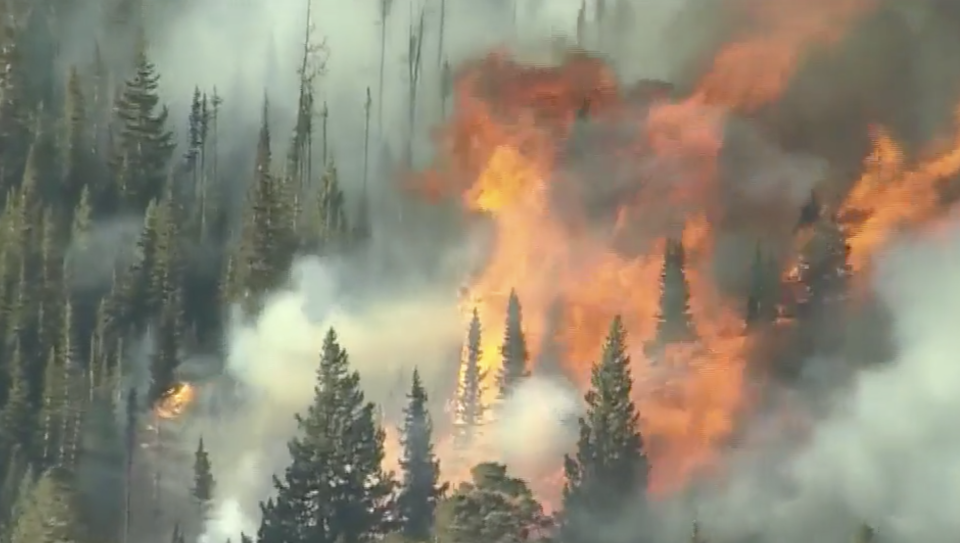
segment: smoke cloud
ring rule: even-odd
[[[212,541],[223,540],[223,534],[235,538],[258,521],[257,503],[269,495],[271,475],[282,472],[289,459],[285,444],[295,431],[294,415],[304,410],[312,400],[323,339],[331,326],[336,329],[341,345],[347,350],[352,368],[360,372],[368,399],[385,407],[385,424],[390,426],[404,400],[413,368],[418,368],[428,388],[440,388],[455,380],[458,364],[457,355],[463,332],[455,297],[457,288],[451,287],[444,296],[443,289],[398,291],[381,288],[375,303],[343,290],[345,268],[332,261],[308,257],[294,264],[291,289],[277,293],[267,302],[260,316],[252,323],[235,320],[228,337],[226,373],[234,381],[238,399],[234,407],[199,421],[215,462],[219,496],[217,510],[204,531]],[[396,434],[388,432],[388,450],[397,450]]]
[[[892,362],[860,374],[848,394],[840,395],[821,420],[815,422],[807,444],[796,452],[764,449],[738,451],[739,458],[724,488],[699,504],[699,512],[706,531],[721,539],[761,534],[765,540],[796,542],[814,540],[830,542],[849,541],[858,525],[864,522],[876,529],[882,538],[894,541],[949,541],[960,527],[954,510],[960,497],[960,437],[955,430],[955,414],[960,407],[960,369],[954,357],[960,347],[950,318],[960,304],[960,291],[956,278],[960,272],[960,222],[955,222],[935,237],[907,236],[879,259],[874,289],[894,316],[893,336],[899,350]]]

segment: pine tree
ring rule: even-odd
[[[29,112],[33,109],[27,106],[27,93],[24,62],[20,36],[11,17],[5,17],[0,24],[0,197],[6,196],[7,191],[14,187],[23,168],[30,140],[29,136],[30,130]]]
[[[35,412],[31,404],[29,394],[29,385],[27,378],[26,360],[18,341],[14,346],[8,367],[10,383],[5,404],[0,411],[0,465],[7,465],[17,447],[25,448],[29,446],[35,424],[34,420]]]
[[[599,363],[594,366],[591,375],[591,387],[585,396],[587,411],[579,420],[579,434],[576,455],[565,457],[564,470],[566,479],[563,495],[563,539],[573,543],[593,540],[592,533],[593,527],[616,519],[625,503],[636,504],[632,498],[644,490],[648,481],[649,466],[639,428],[639,414],[631,398],[632,380],[625,331],[619,316],[613,320]]]
[[[21,513],[16,519],[10,537],[10,543],[71,543],[79,541],[79,517],[75,502],[75,494],[68,483],[70,475],[63,470],[53,469],[44,473],[32,489]]]
[[[141,35],[136,51],[134,75],[125,82],[123,89],[115,105],[115,111],[119,121],[120,129],[118,145],[118,156],[114,157],[115,163],[115,173],[118,177],[118,188],[125,204],[130,210],[143,211],[151,201],[159,199],[163,194],[170,161],[174,148],[173,134],[167,128],[168,111],[166,106],[161,106],[158,94],[159,76],[155,66],[148,57],[146,41]]]
[[[689,287],[685,274],[685,252],[681,242],[674,240],[668,240],[666,247],[660,282],[660,307],[657,323],[657,333],[656,340],[659,345],[663,345],[695,339],[695,334],[689,305],[690,297]]]
[[[255,314],[259,309],[261,296],[277,288],[283,283],[292,260],[294,249],[293,219],[287,196],[284,180],[271,173],[272,163],[271,137],[269,125],[268,103],[265,99],[257,149],[255,179],[248,200],[244,220],[239,259],[235,267],[233,280],[237,283],[228,290],[235,295],[239,295],[248,314]]]
[[[70,72],[65,96],[64,117],[61,151],[62,156],[61,161],[62,168],[61,175],[62,205],[67,224],[71,223],[74,209],[79,203],[82,195],[88,186],[88,179],[93,178],[92,164],[94,147],[89,130],[87,105],[80,76],[76,68],[72,68]]]
[[[289,442],[291,461],[282,479],[275,479],[276,497],[261,505],[262,520],[258,535],[259,543],[357,543],[383,535],[393,529],[395,516],[391,497],[395,486],[391,476],[382,469],[385,433],[378,425],[375,405],[365,400],[358,373],[350,370],[347,353],[340,347],[335,331],[331,329],[325,337],[313,402],[305,414],[297,417],[298,435]]]
[[[455,402],[456,424],[456,436],[457,447],[463,450],[473,445],[479,430],[483,424],[486,413],[483,396],[486,373],[480,366],[481,353],[481,339],[482,331],[478,311],[474,309],[469,326]]]
[[[339,182],[339,175],[335,164],[331,161],[321,181],[321,186],[317,196],[316,211],[317,223],[314,227],[319,236],[314,245],[321,254],[335,254],[345,249],[351,240],[351,235],[346,217],[345,198]]]
[[[515,290],[511,290],[508,302],[504,338],[500,350],[502,365],[497,379],[499,396],[501,401],[509,397],[516,389],[521,381],[529,375],[528,365],[529,355],[524,334],[522,322],[522,311],[519,299]]]
[[[212,465],[208,453],[205,449],[203,439],[200,438],[197,449],[194,456],[192,495],[197,502],[202,516],[206,518],[208,514],[214,497],[215,485],[212,470]]]
[[[814,231],[808,243],[802,248],[799,266],[799,280],[805,289],[798,306],[798,318],[816,319],[827,313],[840,302],[847,298],[850,279],[852,274],[848,259],[850,249],[844,232],[833,217],[822,217],[814,226]]]
[[[751,266],[749,290],[745,315],[745,321],[748,328],[775,322],[778,316],[779,290],[779,283],[778,270],[776,264],[765,257],[758,243]]]
[[[407,407],[405,413],[402,444],[403,454],[400,464],[402,476],[402,483],[398,499],[400,518],[403,523],[403,533],[410,541],[427,541],[432,531],[436,506],[447,486],[439,483],[440,472],[439,463],[433,450],[432,435],[432,421],[427,408],[428,397],[420,378],[418,370],[414,369]]]
[[[180,332],[182,328],[182,317],[179,299],[173,299],[163,307],[155,329],[155,348],[150,364],[150,374],[151,378],[147,401],[151,405],[155,404],[169,394],[176,384],[176,370],[180,362]]]

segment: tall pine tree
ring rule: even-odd
[[[474,308],[468,330],[466,345],[463,350],[463,359],[455,401],[455,420],[456,428],[455,441],[458,449],[465,450],[474,444],[480,428],[483,425],[487,407],[484,403],[484,383],[486,379],[486,372],[480,367],[480,360],[482,355],[481,344],[482,329],[478,311]]]
[[[398,499],[400,518],[403,523],[403,533],[411,541],[427,542],[432,532],[436,505],[447,487],[439,482],[440,473],[439,462],[434,453],[432,439],[433,427],[427,405],[428,396],[419,375],[419,371],[414,369],[404,420],[402,444],[403,448],[403,455],[400,462],[402,477],[402,484]]]
[[[114,167],[118,190],[125,208],[142,212],[152,200],[159,199],[164,193],[164,187],[168,174],[169,163],[175,146],[172,133],[167,128],[168,111],[165,105],[161,107],[158,92],[160,76],[148,56],[146,39],[141,35],[138,41],[135,58],[135,70],[133,76],[125,82],[123,89],[115,104],[115,112],[118,118],[119,130]]]
[[[500,351],[502,363],[497,380],[499,399],[503,400],[507,398],[514,392],[521,381],[529,375],[528,365],[529,355],[523,329],[522,316],[522,311],[518,295],[515,290],[511,290],[508,302],[504,336]]]
[[[579,420],[579,435],[576,454],[565,458],[564,467],[566,480],[563,495],[563,540],[570,543],[595,542],[594,528],[615,520],[626,504],[636,505],[635,496],[642,495],[648,480],[649,466],[639,428],[639,414],[631,398],[632,380],[625,331],[619,316],[612,321],[600,361],[594,367],[591,374],[591,387],[585,396],[587,411]]]
[[[679,240],[667,240],[660,282],[660,307],[657,319],[657,331],[656,340],[659,345],[663,345],[695,339],[695,335],[690,308],[690,292],[685,273],[686,260],[684,247]]]
[[[778,316],[779,292],[779,271],[775,261],[766,258],[759,243],[755,251],[754,258],[751,264],[749,289],[745,315],[745,321],[748,328],[754,327],[775,322]]]
[[[297,416],[298,435],[288,443],[291,461],[282,479],[275,479],[276,497],[261,505],[262,520],[258,535],[258,543],[358,543],[382,536],[395,526],[396,517],[392,497],[395,486],[391,476],[383,471],[385,433],[378,425],[375,405],[365,400],[358,373],[350,369],[347,353],[340,346],[335,331],[331,328],[325,338],[313,401],[305,414]]]
[[[214,497],[215,485],[209,453],[206,450],[201,436],[198,443],[197,449],[194,455],[192,494],[198,505],[202,517],[205,519],[209,513],[212,502]]]

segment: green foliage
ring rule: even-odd
[[[750,271],[750,282],[745,315],[745,321],[748,327],[752,327],[775,322],[778,316],[779,292],[779,268],[775,260],[765,257],[758,243]]]
[[[79,523],[74,494],[68,482],[68,475],[61,470],[53,469],[42,474],[36,484],[31,490],[21,512],[15,520],[10,537],[10,543],[70,543],[82,541],[78,531]]]
[[[507,398],[515,391],[521,380],[529,376],[529,354],[523,329],[522,311],[518,295],[515,290],[511,290],[508,302],[504,336],[500,350],[501,358],[501,367],[497,378],[499,399],[503,400]]]
[[[173,134],[167,128],[168,109],[161,105],[158,90],[160,77],[155,66],[149,58],[145,40],[141,40],[136,50],[134,73],[125,83],[114,107],[119,129],[114,167],[118,190],[123,208],[142,212],[151,201],[158,199],[162,196],[174,147]]]
[[[427,541],[432,532],[436,506],[446,489],[446,485],[440,482],[440,466],[433,449],[432,437],[433,431],[433,424],[427,407],[428,397],[420,378],[419,371],[415,369],[413,375],[403,427],[403,454],[400,462],[402,479],[398,502],[398,507],[404,535],[414,541]]]
[[[657,318],[657,329],[656,342],[661,345],[692,340],[695,336],[690,307],[690,292],[685,273],[685,251],[681,242],[676,240],[668,240],[666,246],[660,281],[660,297],[659,312]]]
[[[594,366],[591,375],[591,387],[584,397],[587,409],[586,414],[579,419],[579,436],[575,455],[566,457],[564,462],[565,482],[563,497],[563,540],[572,543],[592,541],[593,528],[616,519],[624,507],[635,504],[646,488],[649,472],[649,466],[639,428],[639,414],[632,398],[632,383],[625,331],[619,316],[612,321],[599,363]]]
[[[212,471],[212,465],[208,453],[205,449],[202,437],[198,443],[197,449],[194,455],[192,495],[197,502],[204,517],[208,514],[211,505],[214,498],[215,482]]]
[[[471,469],[471,481],[460,484],[449,497],[444,500],[438,508],[437,531],[437,540],[463,543],[517,542],[542,540],[552,527],[552,521],[545,513],[524,481],[509,476],[505,465],[493,463],[482,463]]]
[[[366,401],[360,386],[359,374],[350,370],[347,354],[339,344],[335,331],[330,329],[324,340],[313,401],[304,415],[297,415],[298,435],[288,443],[291,460],[282,479],[275,479],[276,496],[262,505],[262,520],[257,539],[261,543],[315,543],[360,542],[390,532],[396,523],[393,499],[395,484],[390,474],[383,471],[385,432],[378,426],[375,405]]]
[[[486,378],[486,372],[480,367],[482,330],[478,312],[474,308],[468,330],[467,340],[463,350],[464,358],[462,362],[463,366],[455,399],[455,411],[456,437],[458,448],[464,449],[473,445],[481,427],[484,423],[487,407],[484,403],[484,382]]]

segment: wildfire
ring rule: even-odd
[[[179,382],[161,397],[155,408],[155,412],[158,417],[165,419],[174,419],[178,418],[185,412],[195,399],[196,391],[192,384],[185,382]]]
[[[498,53],[464,67],[456,82],[456,107],[441,132],[439,158],[426,179],[431,195],[455,194],[464,208],[489,220],[492,237],[488,260],[465,289],[463,305],[466,317],[476,307],[484,327],[481,365],[486,374],[488,399],[492,399],[509,293],[516,289],[522,304],[525,331],[533,362],[544,352],[558,352],[566,371],[585,385],[612,317],[621,315],[631,343],[637,402],[653,468],[651,489],[668,492],[685,484],[694,474],[715,468],[716,451],[732,437],[738,417],[751,402],[745,369],[750,338],[743,329],[742,298],[729,299],[714,283],[708,269],[713,255],[718,207],[718,175],[726,118],[731,113],[750,113],[779,100],[810,49],[834,47],[850,26],[874,7],[874,0],[739,0],[748,21],[735,41],[720,49],[696,88],[684,99],[672,100],[664,94],[619,88],[611,71],[600,61],[577,52],[559,68],[523,66]],[[851,264],[857,272],[897,225],[927,219],[940,204],[939,193],[945,180],[960,171],[960,134],[928,159],[909,166],[895,140],[884,130],[876,130],[874,150],[862,175],[839,210],[850,230]],[[667,240],[683,238],[696,340],[647,349],[656,339],[660,273]],[[589,129],[596,147],[588,150],[604,177],[568,157],[579,152],[580,132]],[[597,214],[612,217],[606,222],[596,220]]]

